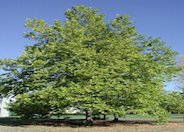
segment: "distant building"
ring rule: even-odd
[[[6,109],[7,105],[10,101],[10,99],[8,98],[6,98],[2,96],[1,95],[0,93],[0,117],[9,117],[10,115],[10,111],[9,111]],[[83,111],[74,107],[70,107],[69,109],[64,112],[67,114],[71,114],[84,113]],[[12,99],[11,100],[12,102]]]
[[[70,107],[69,109],[64,112],[67,114],[73,114],[82,113],[82,111],[74,107]]]
[[[10,101],[8,99],[1,96],[0,97],[0,117],[8,117],[9,115],[9,111],[6,109],[7,105],[7,103]]]

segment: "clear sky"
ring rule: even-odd
[[[27,30],[24,26],[26,19],[31,18],[40,18],[45,20],[46,22],[51,23],[56,19],[63,21],[64,19],[64,12],[68,9],[75,5],[84,5],[89,6],[93,8],[97,8],[102,13],[106,14],[106,20],[112,20],[116,14],[127,14],[131,16],[131,20],[134,21],[134,25],[137,27],[137,31],[147,36],[160,37],[164,42],[165,40],[166,45],[171,47],[171,48],[179,53],[179,55],[184,55],[184,0],[0,0],[0,58],[15,58],[22,54],[25,46],[31,44],[32,42],[24,38],[23,37],[23,33]]]

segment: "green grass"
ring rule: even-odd
[[[72,114],[66,114],[58,117],[56,116],[52,116],[49,118],[54,119],[85,119],[85,115],[79,114],[80,115]]]
[[[123,120],[154,120],[154,118],[149,116],[144,115],[146,116],[136,115],[129,114],[124,117],[121,117],[118,119]],[[64,115],[60,116],[59,119],[81,119],[85,119],[85,115],[66,114],[67,115]],[[169,118],[170,121],[173,121],[171,120],[176,121],[176,120],[180,121],[184,120],[184,115],[182,114],[171,114]],[[108,115],[106,116],[107,120],[113,120],[113,115]],[[52,116],[51,119],[57,119],[59,118],[55,116]],[[103,118],[102,116],[99,117]]]
[[[175,120],[184,121],[184,114],[174,114],[170,115],[170,120]]]
[[[121,117],[118,119],[123,120],[154,120],[154,118],[149,116],[144,115],[146,116],[137,115],[129,114],[124,117]],[[56,116],[52,116],[49,118],[54,119],[85,119],[85,115],[79,114],[78,115],[74,114],[66,114],[59,117],[59,118]],[[169,121],[184,121],[184,114],[171,114],[169,118]],[[113,120],[113,115],[108,115],[106,116],[107,120]],[[10,116],[12,117],[7,117],[6,119],[13,118],[17,119],[21,117],[17,116]],[[4,119],[6,118],[0,118],[0,120],[3,119]],[[102,114],[100,117],[103,118]]]

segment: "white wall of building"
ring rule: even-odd
[[[69,109],[65,111],[65,113],[70,114],[82,113],[80,112],[82,111],[74,107],[70,107]]]
[[[9,103],[9,99],[5,98],[1,98],[0,101],[0,117],[8,117],[9,115],[9,111],[5,108],[7,107],[7,103]]]

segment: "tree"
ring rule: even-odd
[[[179,65],[178,66],[180,67],[181,71],[178,77],[177,76],[177,81],[178,81],[180,85],[179,86],[179,90],[181,90],[181,93],[184,99],[184,58],[182,55],[179,59]],[[183,108],[182,112],[179,113],[184,113],[184,109]],[[179,106],[180,106],[183,104],[181,103]]]
[[[165,92],[165,94],[163,96],[163,100],[161,104],[163,108],[169,112],[170,113],[175,114],[179,114],[183,113],[184,109],[184,99],[182,93],[178,92]]]
[[[178,78],[177,77],[177,81],[179,82],[180,85],[179,88],[182,92],[184,96],[184,56],[181,56],[179,59],[179,65],[178,65],[181,69],[181,71]]]
[[[35,102],[47,102],[51,99],[50,109],[46,112],[47,114],[63,110],[73,106],[86,112],[86,116],[90,117],[93,112],[104,114],[113,114],[117,116],[127,113],[146,114],[153,115],[162,120],[165,110],[160,107],[160,97],[162,96],[163,82],[168,80],[179,71],[175,65],[175,53],[171,49],[166,47],[160,39],[148,38],[144,37],[136,32],[135,28],[130,21],[128,15],[122,16],[118,16],[109,23],[104,21],[104,15],[93,9],[82,6],[75,6],[70,10],[65,11],[66,19],[62,24],[60,21],[55,21],[53,25],[49,25],[41,19],[28,20],[26,23],[27,28],[32,29],[24,37],[35,40],[37,43],[31,46],[27,46],[24,53],[16,59],[7,59],[1,60],[1,66],[5,73],[1,75],[1,92],[15,95],[20,100],[24,99],[23,97],[34,100],[35,96],[41,96],[49,89],[56,94],[49,94],[45,96],[46,100],[42,98]],[[18,102],[17,100],[11,106],[14,111],[16,111]]]

